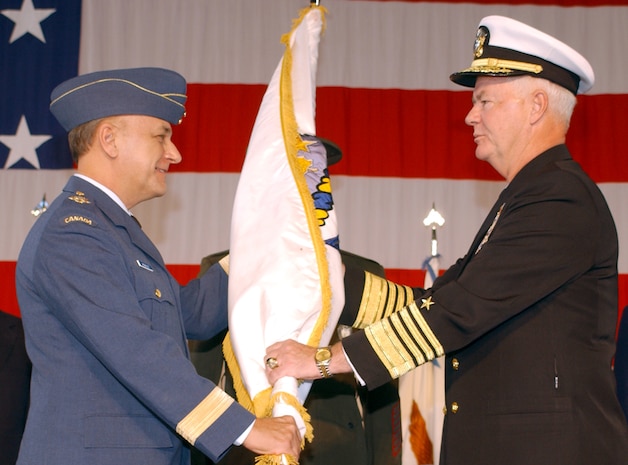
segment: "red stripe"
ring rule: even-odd
[[[324,87],[317,90],[317,133],[336,142],[343,149],[344,157],[334,168],[334,174],[414,178],[501,180],[500,176],[486,163],[475,160],[471,129],[463,123],[470,106],[471,94],[466,92],[384,89],[357,89],[334,87]],[[172,167],[172,171],[207,172],[240,172],[257,112],[266,87],[262,85],[211,85],[193,84],[189,86],[188,116],[182,125],[175,128],[175,140],[184,158],[182,164]],[[628,182],[628,158],[615,156],[626,150],[619,135],[628,127],[628,94],[581,96],[576,108],[568,138],[568,144],[574,156],[596,182]]]
[[[19,311],[16,294],[15,285],[15,278],[16,262],[8,261],[0,261],[0,277],[3,277],[0,281],[0,310],[1,310],[14,315],[19,316]]]
[[[175,265],[168,265],[166,266],[169,271],[181,285],[185,285],[191,280],[197,277],[200,271],[200,263],[197,265],[183,265],[179,264]]]
[[[3,279],[0,282],[0,310],[18,316],[20,315],[15,288],[15,278],[16,262],[8,261],[0,261],[0,275]],[[180,283],[185,284],[198,275],[200,269],[200,265],[168,265],[167,268]]]
[[[386,268],[386,278],[394,282],[414,287],[423,287],[425,275],[425,270],[394,269]],[[628,274],[620,274],[618,282],[619,289],[618,290],[618,325],[624,308],[628,305]]]
[[[16,263],[4,261],[0,263],[0,276],[5,277],[0,282],[0,309],[6,312],[19,316],[19,310],[15,290],[14,280]],[[422,287],[424,282],[425,274],[424,270],[394,269],[390,268],[386,270],[386,278],[395,282],[415,287]],[[200,264],[190,265],[182,265],[168,265],[167,267],[180,284],[186,284],[198,275],[200,268]],[[628,305],[628,274],[619,274],[619,317],[623,308]]]
[[[552,6],[586,6],[590,7],[595,6],[613,6],[628,5],[627,0],[509,0],[508,2],[504,2],[504,0],[483,0],[481,4],[502,4],[506,3],[510,5],[529,5]],[[443,3],[443,0],[350,0],[353,1],[370,1],[379,3],[388,2],[421,3]],[[457,4],[458,3],[469,3],[469,0],[447,0],[445,3]]]
[[[181,164],[172,166],[170,171],[205,172],[223,172],[240,173],[256,115],[267,85],[232,85],[218,84],[214,85],[188,84],[187,91],[186,116],[182,124],[173,128],[173,139],[183,156]]]

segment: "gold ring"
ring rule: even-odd
[[[265,362],[267,366],[271,369],[273,369],[279,366],[277,359],[273,357],[268,357]]]

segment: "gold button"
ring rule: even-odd
[[[457,371],[459,368],[459,364],[460,366],[458,359],[454,358],[452,360],[452,365],[453,369]]]
[[[445,415],[446,415],[448,411],[446,406],[444,406],[442,410],[444,416]]]
[[[452,413],[454,413],[454,414],[458,411],[459,407],[457,403],[458,402],[453,402],[451,406]]]
[[[159,289],[155,289],[155,295],[157,298],[161,298],[161,291]]]

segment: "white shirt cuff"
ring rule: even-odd
[[[252,429],[255,422],[255,419],[242,434],[234,441],[233,445],[238,446],[242,445],[245,440],[248,436]]]

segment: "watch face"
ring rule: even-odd
[[[331,353],[329,349],[327,348],[321,348],[317,350],[316,355],[315,357],[316,361],[323,361],[327,360],[331,358]]]

